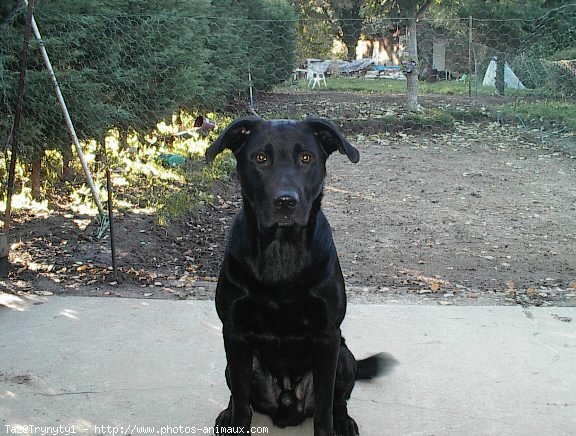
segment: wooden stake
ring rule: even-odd
[[[108,212],[110,233],[111,257],[113,272],[112,278],[114,282],[118,280],[118,276],[116,259],[115,238],[114,232],[113,209],[113,202],[112,195],[113,195],[110,171],[110,165],[106,148],[105,139],[102,145],[106,166],[107,199]]]

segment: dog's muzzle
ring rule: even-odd
[[[275,195],[273,200],[274,212],[273,214],[275,223],[281,226],[287,226],[295,224],[299,221],[297,217],[299,216],[299,207],[301,204],[299,196],[296,191],[282,191]]]
[[[299,197],[296,191],[283,191],[277,195],[273,201],[274,207],[279,211],[287,211],[289,212],[294,210],[298,206],[299,202]]]

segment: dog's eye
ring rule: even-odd
[[[265,153],[261,152],[260,152],[255,155],[255,159],[257,163],[263,163],[267,162],[268,158],[268,157]]]
[[[307,164],[308,163],[312,162],[313,157],[312,156],[310,153],[304,152],[306,153],[302,153],[300,157],[301,161],[302,162]]]

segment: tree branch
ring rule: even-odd
[[[415,16],[416,20],[418,20],[422,18],[425,13],[429,8],[433,2],[435,0],[426,0],[421,6],[417,12]]]

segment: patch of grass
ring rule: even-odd
[[[319,92],[326,90],[330,91],[351,92],[359,92],[393,94],[404,94],[406,91],[406,80],[378,79],[373,79],[342,77],[327,78],[327,89],[323,85],[319,88]],[[452,80],[449,81],[443,80],[432,83],[423,81],[419,81],[418,88],[420,94],[429,94],[467,96],[469,91],[468,86],[468,82]],[[495,91],[493,87],[485,87],[475,81],[472,85],[472,91],[473,95],[492,95]],[[511,96],[516,96],[537,95],[542,92],[538,90],[518,90],[507,88],[506,95]],[[295,84],[288,83],[283,89],[294,90],[304,90],[309,89],[306,80],[300,80]]]
[[[232,152],[226,151],[215,158],[211,165],[205,165],[203,155],[197,154],[191,156],[184,167],[172,169],[182,177],[182,183],[175,185],[161,187],[158,195],[154,197],[153,206],[157,211],[157,222],[164,227],[190,213],[197,213],[205,204],[214,203],[214,196],[208,192],[212,183],[221,180],[226,180],[231,172],[236,168],[236,161]]]
[[[453,127],[455,119],[450,112],[444,109],[432,109],[420,112],[412,113],[406,113],[401,119],[406,127],[410,128],[411,125],[429,127],[443,130],[444,129],[449,129]]]
[[[205,180],[210,181],[222,180],[228,177],[231,172],[235,170],[236,166],[236,160],[233,154],[229,150],[225,150],[224,152],[217,156],[212,164],[207,166],[202,169],[202,173],[201,178]]]
[[[380,93],[401,93],[405,92],[406,86],[406,82],[402,80],[390,80],[351,78],[329,78],[327,81],[328,90],[335,91],[356,91]]]
[[[225,152],[216,158],[212,165],[206,165],[203,154],[196,153],[187,157],[185,166],[174,168],[163,167],[161,163],[154,160],[145,165],[146,170],[135,171],[130,178],[129,185],[133,189],[129,190],[141,206],[155,210],[158,224],[166,226],[188,214],[197,212],[205,205],[214,201],[214,197],[210,193],[210,187],[214,182],[227,179],[230,173],[235,167],[235,159],[231,152]],[[144,191],[148,195],[141,195]],[[133,192],[135,188],[139,192]]]
[[[509,117],[518,117],[524,122],[535,127],[545,128],[564,129],[572,131],[576,131],[576,102],[542,101],[544,102],[520,102],[514,105],[506,106],[499,108],[502,114]]]
[[[456,121],[474,122],[478,122],[490,120],[494,120],[495,118],[488,110],[484,108],[472,107],[465,108],[455,107],[450,107],[448,108],[443,108],[439,110],[453,118]]]
[[[404,112],[392,115],[379,116],[361,119],[347,119],[337,121],[344,131],[355,133],[370,134],[384,132],[408,132],[412,133],[433,131],[440,132],[451,130],[454,126],[456,120],[449,109],[428,109],[420,112]]]
[[[212,195],[203,191],[188,192],[184,188],[176,191],[167,193],[168,195],[161,197],[161,201],[158,202],[157,207],[156,218],[159,225],[166,226],[188,214],[197,212],[207,203],[211,203],[215,200]]]
[[[169,193],[167,196],[162,196],[156,206],[157,208],[157,221],[159,225],[164,226],[168,225],[169,223],[178,219],[185,215],[195,204],[191,204],[190,194],[182,190],[177,190],[179,191]]]
[[[349,78],[344,77],[327,78],[327,88],[320,87],[320,91],[324,90],[335,91],[350,91],[374,93],[403,94],[406,90],[406,81],[402,80],[380,79]],[[464,82],[452,81],[440,81],[435,83],[419,82],[419,92],[426,94],[432,93],[437,94],[443,94],[468,95],[468,84]],[[300,80],[292,89],[296,88],[302,90],[308,89],[306,80]]]

